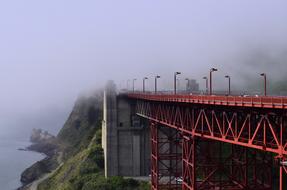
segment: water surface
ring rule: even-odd
[[[0,139],[0,186],[1,190],[14,190],[21,186],[20,180],[20,176],[23,171],[28,167],[37,161],[41,160],[45,157],[44,155],[39,153],[28,151],[19,151],[18,148],[23,148],[27,147],[30,143],[28,141],[14,140],[8,140]]]

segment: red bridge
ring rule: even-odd
[[[191,95],[172,95],[138,94],[132,93],[126,95],[131,99],[136,100],[136,114],[150,121],[151,133],[151,181],[153,190],[164,189],[205,190],[239,190],[243,189],[270,190],[275,189],[286,190],[287,158],[287,97],[255,97]]]

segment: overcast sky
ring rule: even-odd
[[[33,0],[8,0],[0,2],[0,84],[1,88],[0,109],[0,129],[27,129],[32,126],[49,127],[59,128],[66,118],[77,96],[83,91],[102,86],[109,79],[114,79],[118,84],[125,85],[127,79],[149,77],[159,74],[163,77],[160,86],[170,80],[174,71],[179,71],[183,72],[182,78],[187,76],[198,79],[203,88],[202,76],[206,75],[211,67],[216,67],[220,70],[215,75],[215,87],[220,88],[224,74],[233,75],[236,80],[233,85],[242,85],[250,75],[257,77],[259,72],[269,72],[273,74],[271,78],[277,79],[286,74],[286,64],[280,57],[287,54],[287,0],[199,0],[129,0],[85,0],[81,1],[67,0],[49,0],[45,1]],[[281,64],[277,67],[264,67],[265,62],[256,61],[257,57],[262,54],[274,61],[281,60]],[[249,64],[254,63],[255,67]]]

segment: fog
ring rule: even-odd
[[[156,75],[163,76],[159,81],[159,89],[172,87],[171,82],[174,70],[183,72],[180,78],[190,77],[198,80],[200,88],[204,88],[202,77],[208,74],[210,68],[215,67],[220,70],[214,74],[214,89],[224,89],[225,82],[224,75],[228,74],[232,76],[232,86],[236,89],[254,88],[254,91],[261,91],[258,85],[260,78],[259,73],[266,72],[269,81],[279,81],[284,79],[286,74],[287,32],[287,1],[283,0],[272,1],[268,0],[231,0],[176,1],[172,0],[112,1],[107,0],[103,1],[89,0],[84,1],[60,0],[41,1],[35,0],[17,1],[0,1],[0,84],[1,88],[0,107],[0,137],[12,134],[17,134],[27,137],[33,127],[45,128],[54,133],[62,126],[77,97],[83,92],[102,87],[107,79],[112,79],[121,87],[125,87],[127,79],[138,78],[136,85],[137,90],[141,88],[141,79],[145,76],[150,78]],[[148,79],[147,86],[151,90],[152,80]]]

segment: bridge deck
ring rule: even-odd
[[[270,108],[283,109],[287,109],[287,97],[265,96],[256,97],[250,96],[251,97],[231,96],[206,95],[175,95],[149,94],[131,93],[127,95],[131,98],[134,98],[148,100],[152,101],[173,102],[195,103],[196,104],[218,105],[229,106],[249,107],[260,108]]]

